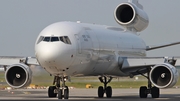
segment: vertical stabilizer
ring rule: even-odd
[[[138,8],[143,9],[143,6],[140,4],[139,4],[138,0],[128,0],[128,2],[130,2],[136,5]]]

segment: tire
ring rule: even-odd
[[[69,90],[67,86],[66,86],[64,90],[64,99],[68,99],[69,97]]]
[[[102,86],[99,86],[98,89],[98,96],[99,98],[103,98],[104,94],[104,90]]]
[[[62,93],[62,89],[59,89],[58,94],[58,99],[62,99],[63,97]]]
[[[139,93],[140,98],[147,98],[147,87],[146,86],[142,86],[141,88],[140,86]]]
[[[58,94],[54,93],[54,90],[57,88],[54,86],[50,86],[48,89],[48,96],[51,98],[58,96],[56,95]]]
[[[111,98],[112,96],[112,90],[111,86],[108,86],[106,89],[106,96],[107,98]]]
[[[159,88],[156,87],[152,87],[151,90],[152,99],[153,98],[159,98],[160,93],[159,94],[160,90],[159,92]]]

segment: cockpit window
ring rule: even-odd
[[[51,37],[51,42],[58,41],[59,41],[59,38],[57,37]]]
[[[63,36],[59,37],[61,39],[59,40],[67,44],[71,44],[71,42],[69,38],[67,37],[69,36]]]
[[[42,36],[40,36],[38,42],[37,40],[37,44],[38,44],[45,38]]]
[[[71,42],[68,36],[50,36],[52,37],[48,36],[40,36],[39,40],[37,42],[38,45],[41,41],[50,42],[56,42],[60,41],[66,44],[71,44]]]
[[[51,38],[52,37],[45,37],[43,41],[49,42]]]
[[[61,39],[59,40],[65,43],[64,38],[63,37],[58,37]]]
[[[67,44],[71,44],[70,40],[69,40],[68,36],[64,36],[65,39]]]

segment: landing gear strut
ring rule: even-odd
[[[152,98],[159,98],[160,92],[159,88],[155,87],[152,87],[152,83],[150,82],[149,75],[149,71],[151,70],[148,70],[148,72],[147,76],[143,74],[140,74],[143,76],[147,78],[148,80],[148,87],[144,86],[141,86],[139,90],[139,94],[140,98],[147,98],[147,95],[150,94],[151,94]]]
[[[104,84],[104,88],[103,86],[99,86],[98,89],[98,96],[99,98],[103,98],[104,94],[105,93],[106,93],[106,97],[109,98],[113,97],[112,96],[112,90],[111,86],[107,86],[107,84],[111,82],[112,78],[113,77],[109,77],[107,81],[107,77],[105,76],[101,76],[103,77],[99,77],[100,82]]]
[[[68,99],[69,97],[69,91],[68,86],[65,85],[65,84],[67,77],[62,76],[64,77],[55,76],[54,79],[53,85],[57,84],[55,85],[57,86],[50,86],[48,90],[48,96],[51,97],[56,97],[58,94],[58,99],[63,99],[61,98]],[[60,82],[60,80],[62,82],[62,86]]]

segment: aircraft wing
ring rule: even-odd
[[[146,47],[146,51],[152,50],[165,47],[171,46],[175,45],[180,44],[180,42],[171,42],[173,43],[168,43],[160,45],[156,45],[148,46]]]
[[[180,57],[138,57],[140,58],[132,57],[124,57],[119,58],[119,66],[122,71],[126,73],[130,73],[134,75],[138,75],[140,73],[147,73],[147,68],[150,68],[158,64],[169,63],[176,67],[180,67]]]
[[[23,63],[29,65],[39,65],[39,64],[36,58],[34,57],[23,57],[9,56],[0,56],[0,66],[3,66],[6,70],[6,67],[10,65],[15,64]]]

